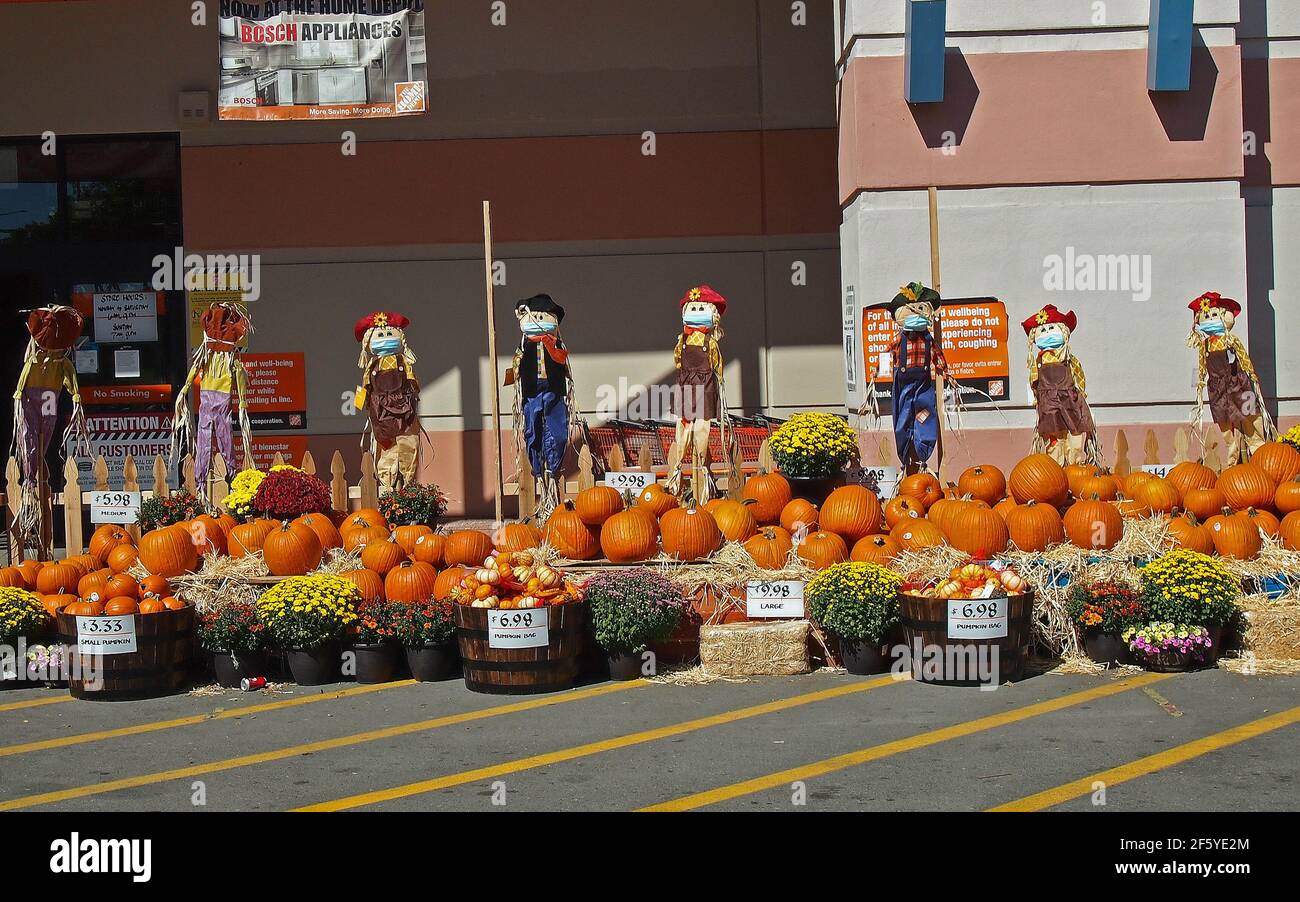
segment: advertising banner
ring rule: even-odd
[[[425,113],[427,72],[423,0],[220,0],[220,79],[218,114],[220,120],[318,120],[392,117]]]

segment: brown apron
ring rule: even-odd
[[[418,415],[419,395],[414,383],[407,379],[403,369],[380,370],[372,376],[367,396],[366,407],[372,431],[378,444],[383,447],[390,447],[398,436],[405,434],[416,420]]]
[[[1207,392],[1211,414],[1215,424],[1223,428],[1232,428],[1244,423],[1259,415],[1260,409],[1251,378],[1241,369],[1239,362],[1235,357],[1230,359],[1227,350],[1210,351],[1207,356]]]
[[[1038,433],[1045,438],[1064,434],[1086,435],[1095,432],[1095,424],[1086,402],[1075,381],[1071,366],[1068,362],[1043,364],[1038,371],[1038,379],[1035,385],[1038,411]]]
[[[678,416],[685,421],[710,420],[720,418],[720,395],[717,377],[712,367],[708,348],[687,344],[682,348],[681,365],[678,374],[679,397],[677,398]]]

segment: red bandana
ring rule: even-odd
[[[711,332],[711,328],[707,327],[686,326],[683,334],[688,336],[692,334],[707,334]]]
[[[558,346],[557,341],[554,335],[542,335],[538,336],[527,336],[532,342],[542,344],[545,348],[548,356],[555,362],[562,365],[566,365],[569,356],[568,351]]]

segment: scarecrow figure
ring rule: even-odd
[[[30,336],[14,395],[14,431],[11,451],[19,465],[21,496],[16,525],[25,547],[37,538],[40,530],[39,475],[40,467],[56,431],[59,398],[63,390],[71,396],[72,412],[63,436],[64,443],[73,441],[73,453],[89,455],[89,438],[75,367],[69,353],[82,333],[82,315],[70,306],[52,305],[30,311],[26,323]]]
[[[353,333],[362,346],[358,364],[362,372],[362,385],[357,389],[355,402],[357,409],[366,411],[381,491],[391,491],[416,483],[419,465],[421,428],[419,418],[420,387],[414,375],[415,356],[407,344],[404,330],[410,323],[404,315],[388,312],[377,312],[358,320]]]
[[[691,450],[694,499],[699,506],[705,504],[716,494],[716,485],[708,466],[707,454],[712,421],[718,418],[726,448],[727,417],[722,357],[719,343],[724,336],[720,321],[727,308],[727,300],[708,286],[699,286],[689,290],[679,303],[684,326],[673,353],[677,372],[677,389],[673,394],[674,412],[678,418],[676,426],[676,446],[680,454],[671,464],[672,469],[664,486],[669,493],[679,494],[687,450]]]
[[[543,524],[559,505],[558,484],[576,415],[573,380],[569,364],[569,353],[560,335],[560,326],[566,311],[548,295],[541,294],[517,304],[515,312],[523,336],[504,384],[515,386],[514,429],[517,447],[526,448],[531,469],[539,487],[539,501],[535,519]]]
[[[229,468],[235,466],[231,415],[236,399],[244,465],[251,465],[251,427],[247,411],[247,372],[240,358],[241,348],[252,327],[244,310],[237,303],[221,302],[211,306],[201,318],[204,336],[202,345],[195,350],[191,367],[179,392],[175,405],[171,459],[174,463],[181,453],[193,453],[196,480],[201,498],[207,499],[214,444]],[[197,384],[199,391],[197,428],[189,408],[191,388]]]
[[[938,444],[940,427],[935,380],[948,372],[936,323],[936,314],[942,299],[937,292],[915,281],[903,287],[893,300],[885,305],[901,330],[890,346],[894,430],[897,454],[905,473],[915,473],[925,469]],[[875,360],[869,362],[869,385],[874,387]],[[873,404],[874,391],[868,391]]]
[[[1094,419],[1087,401],[1085,375],[1079,360],[1071,353],[1069,341],[1078,324],[1075,312],[1062,313],[1056,306],[1049,304],[1021,324],[1029,340],[1028,372],[1038,416],[1037,432],[1033,451],[1046,453],[1062,465],[1101,462]]]
[[[1251,360],[1240,339],[1232,334],[1236,318],[1241,312],[1240,303],[1215,292],[1209,292],[1188,304],[1193,314],[1193,328],[1188,339],[1188,346],[1197,348],[1199,361],[1196,407],[1193,416],[1193,426],[1199,431],[1203,430],[1202,419],[1207,394],[1212,419],[1222,434],[1226,448],[1228,465],[1246,461],[1264,442],[1275,437],[1276,429],[1263,404],[1263,394]]]

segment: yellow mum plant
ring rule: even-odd
[[[827,413],[801,413],[793,416],[773,433],[768,444],[773,457],[782,473],[788,477],[801,478],[826,478],[840,471],[851,461],[858,459],[858,435],[843,418]]]
[[[289,578],[277,584],[261,596],[256,605],[260,617],[277,646],[283,649],[300,650],[314,649],[340,638],[346,629],[358,620],[357,610],[363,600],[360,590],[352,583],[338,576],[315,575]]]

